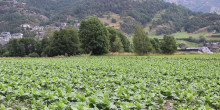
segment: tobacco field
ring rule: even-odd
[[[0,59],[0,110],[23,110],[27,109],[38,110],[116,110],[183,110],[220,110],[220,54],[215,55],[163,56],[143,56],[139,57],[133,56],[104,56],[57,58],[16,58]]]

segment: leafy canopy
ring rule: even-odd
[[[99,19],[95,17],[92,17],[87,20],[82,20],[81,22],[79,34],[81,43],[82,43],[82,47],[84,51],[84,53],[90,53],[94,55],[100,55],[108,53],[110,48],[109,39],[109,33],[105,26],[104,25]]]
[[[148,53],[152,51],[152,45],[149,38],[147,37],[144,31],[143,27],[139,26],[141,27],[137,27],[134,33],[133,43],[134,47],[135,54],[136,53],[140,55],[143,55]]]

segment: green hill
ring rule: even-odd
[[[184,7],[173,4],[167,3],[162,0],[19,0],[25,2],[26,2],[28,6],[25,10],[33,12],[37,15],[43,15],[49,19],[41,20],[35,17],[38,20],[32,22],[43,25],[50,24],[65,22],[70,23],[76,19],[81,20],[92,16],[96,16],[100,18],[106,25],[113,26],[118,29],[128,34],[132,34],[136,26],[141,25],[145,27],[146,32],[153,35],[153,34],[160,35],[164,34],[180,32],[185,31],[189,33],[197,32],[201,29],[211,32],[215,30],[220,33],[220,16],[216,14],[202,13],[194,12]],[[109,19],[115,19],[116,21],[115,23],[111,23]],[[13,22],[19,22],[21,21],[14,19]],[[7,19],[0,19],[2,21],[7,21]],[[15,26],[10,28],[17,28]],[[12,29],[6,28],[10,31]],[[0,29],[2,31],[7,29]],[[24,22],[27,22],[25,18]],[[117,17],[113,16],[117,15]],[[35,22],[40,21],[42,22]]]

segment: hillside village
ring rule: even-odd
[[[42,40],[44,35],[45,35],[45,32],[49,29],[51,28],[52,29],[56,31],[60,31],[59,30],[68,26],[74,27],[78,29],[80,25],[79,21],[77,19],[73,24],[63,23],[60,24],[60,26],[57,26],[53,24],[44,26],[33,26],[29,24],[24,24],[19,27],[23,30],[24,30],[36,33],[35,39],[38,40]],[[3,45],[7,44],[11,39],[19,39],[23,38],[23,34],[21,33],[15,33],[5,32],[1,32],[0,37],[0,44]]]
[[[0,0],[1,1],[7,2],[14,5],[15,6],[26,8],[27,7],[27,3],[21,2],[16,1],[18,0]]]

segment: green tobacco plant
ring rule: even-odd
[[[92,109],[96,110],[100,109],[113,110],[140,110],[144,109],[148,110],[163,109],[167,109],[167,105],[169,105],[170,109],[181,110],[191,109],[196,110],[204,109],[216,110],[220,109],[220,102],[219,98],[220,94],[219,90],[220,64],[220,56],[215,54],[212,55],[185,55],[151,56],[99,56],[81,57],[59,58],[22,58],[0,59],[0,104],[1,110],[13,108],[19,110],[24,109],[57,110],[71,110],[69,109],[80,110]]]

